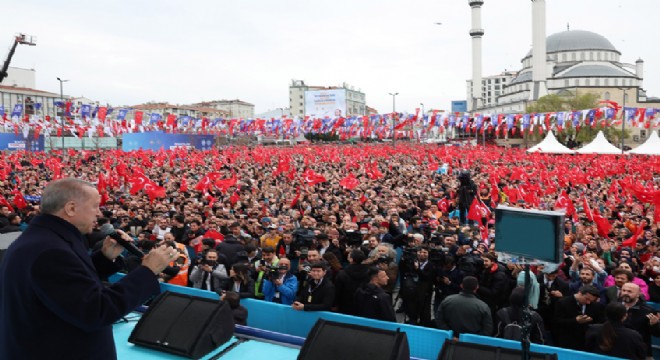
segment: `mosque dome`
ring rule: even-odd
[[[547,37],[546,42],[546,53],[551,53],[567,51],[594,50],[618,51],[608,39],[601,35],[593,32],[582,30],[570,30],[553,34]],[[532,50],[530,50],[526,56],[532,56]]]

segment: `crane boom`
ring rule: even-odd
[[[8,71],[9,65],[13,56],[18,45],[21,44],[32,46],[36,46],[36,39],[31,36],[23,34],[19,34],[15,36],[14,41],[11,47],[7,57],[3,65],[2,69],[0,69],[0,84],[8,75]]]

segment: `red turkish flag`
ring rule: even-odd
[[[0,195],[0,205],[5,206],[7,206],[10,212],[14,212],[14,210],[10,203],[3,197],[5,196]]]
[[[107,114],[107,107],[99,107],[97,115],[98,119],[99,119],[104,122],[106,118]]]
[[[188,186],[187,181],[185,177],[183,177],[181,181],[180,187],[179,191],[182,192],[187,192],[188,190]]]
[[[136,111],[135,114],[135,124],[138,125],[142,125],[142,123],[143,113],[140,111]]]
[[[481,224],[483,218],[489,218],[491,213],[489,208],[484,204],[476,197],[475,197],[468,211],[467,219],[476,221]]]
[[[13,204],[14,203],[18,209],[23,209],[27,207],[28,205],[27,201],[25,199],[22,194],[18,189],[15,189],[11,192],[14,196]]]
[[[321,175],[317,174],[311,169],[307,169],[303,174],[303,176],[308,185],[314,186],[314,185],[328,181]]]
[[[349,173],[346,177],[339,182],[340,185],[349,190],[352,190],[360,184],[359,180],[351,173]]]
[[[594,221],[594,215],[591,210],[585,196],[583,196],[583,211],[584,211],[586,216],[589,221]]]

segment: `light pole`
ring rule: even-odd
[[[393,99],[393,103],[392,120],[392,141],[394,147],[395,145],[395,119],[396,115],[395,104],[395,97],[400,93],[396,92],[394,93],[389,93],[389,95],[391,95]]]
[[[627,94],[626,92],[626,88],[618,88],[622,90],[623,90],[623,94],[622,113],[622,122],[621,143],[621,153],[624,154],[625,152],[624,146],[625,134],[626,113],[625,108]]]
[[[57,77],[57,79],[60,83],[60,100],[63,108],[62,109],[60,120],[61,130],[62,128],[61,137],[62,150],[64,150],[64,112],[66,107],[65,106],[63,96],[63,84],[64,82],[68,82],[70,80],[64,80],[59,77]]]

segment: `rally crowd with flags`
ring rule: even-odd
[[[588,325],[604,322],[605,308],[609,303],[622,303],[630,314],[623,324],[639,333],[649,355],[651,336],[660,335],[658,318],[646,302],[660,302],[660,177],[660,157],[607,155],[549,155],[495,147],[442,147],[408,143],[393,145],[301,145],[290,147],[225,147],[202,151],[187,149],[124,152],[119,150],[30,152],[0,152],[0,218],[15,211],[26,224],[39,212],[40,193],[48,182],[71,176],[95,183],[102,198],[99,225],[109,223],[131,234],[140,248],[148,251],[158,240],[172,241],[181,255],[172,263],[179,271],[161,275],[162,281],[214,291],[237,291],[241,295],[291,305],[314,298],[308,292],[310,267],[322,263],[331,298],[314,305],[319,309],[394,321],[394,308],[410,324],[506,337],[505,327],[513,320],[503,317],[502,309],[515,308],[514,291],[521,283],[521,266],[498,257],[493,208],[500,205],[566,212],[564,262],[533,267],[531,307],[540,315],[539,334],[533,341],[579,350],[595,351],[586,343]],[[475,297],[484,302],[491,318],[475,325],[477,330],[452,328],[442,303],[461,293],[460,283],[471,276],[479,282]],[[371,265],[387,272],[388,281],[380,285],[389,296],[391,314],[362,313],[356,291],[374,291],[367,274]],[[459,214],[457,174],[467,171],[477,189],[464,217]],[[550,115],[560,127],[575,121],[615,120],[616,110],[590,114],[560,113]],[[372,117],[354,120],[337,118],[330,126],[322,119],[300,120],[314,129],[352,127],[355,120],[364,128],[372,126]],[[548,119],[548,115],[474,117],[475,124],[490,120],[491,126]],[[584,305],[592,315],[587,321],[561,307],[570,301]],[[432,126],[466,121],[447,114],[434,114],[428,121]],[[236,121],[232,128],[260,127],[273,120]],[[277,280],[266,275],[270,265],[288,274]],[[99,108],[96,117],[108,127],[109,110]],[[98,245],[98,231],[89,237],[90,249]],[[373,124],[385,123],[387,116],[377,116]]]
[[[551,130],[561,132],[568,128],[621,126],[624,121],[628,127],[653,128],[658,126],[658,108],[622,107],[614,101],[602,101],[597,108],[555,112],[516,114],[494,113],[454,113],[435,110],[423,114],[417,108],[414,114],[400,113],[374,114],[361,116],[316,118],[308,116],[302,117],[287,117],[264,119],[192,117],[187,115],[178,116],[170,113],[148,112],[129,108],[116,108],[85,104],[76,106],[71,101],[56,101],[55,105],[61,116],[40,115],[41,104],[32,104],[34,110],[27,114],[23,104],[16,104],[11,111],[0,104],[0,112],[6,132],[23,133],[26,138],[31,130],[33,135],[91,137],[117,136],[126,133],[153,131],[163,131],[169,133],[187,133],[232,136],[256,135],[280,136],[287,138],[307,134],[334,134],[343,139],[359,137],[375,139],[400,138],[418,138],[438,135],[447,132],[461,131],[465,133],[487,133],[500,138],[518,136],[526,132],[544,134]]]

